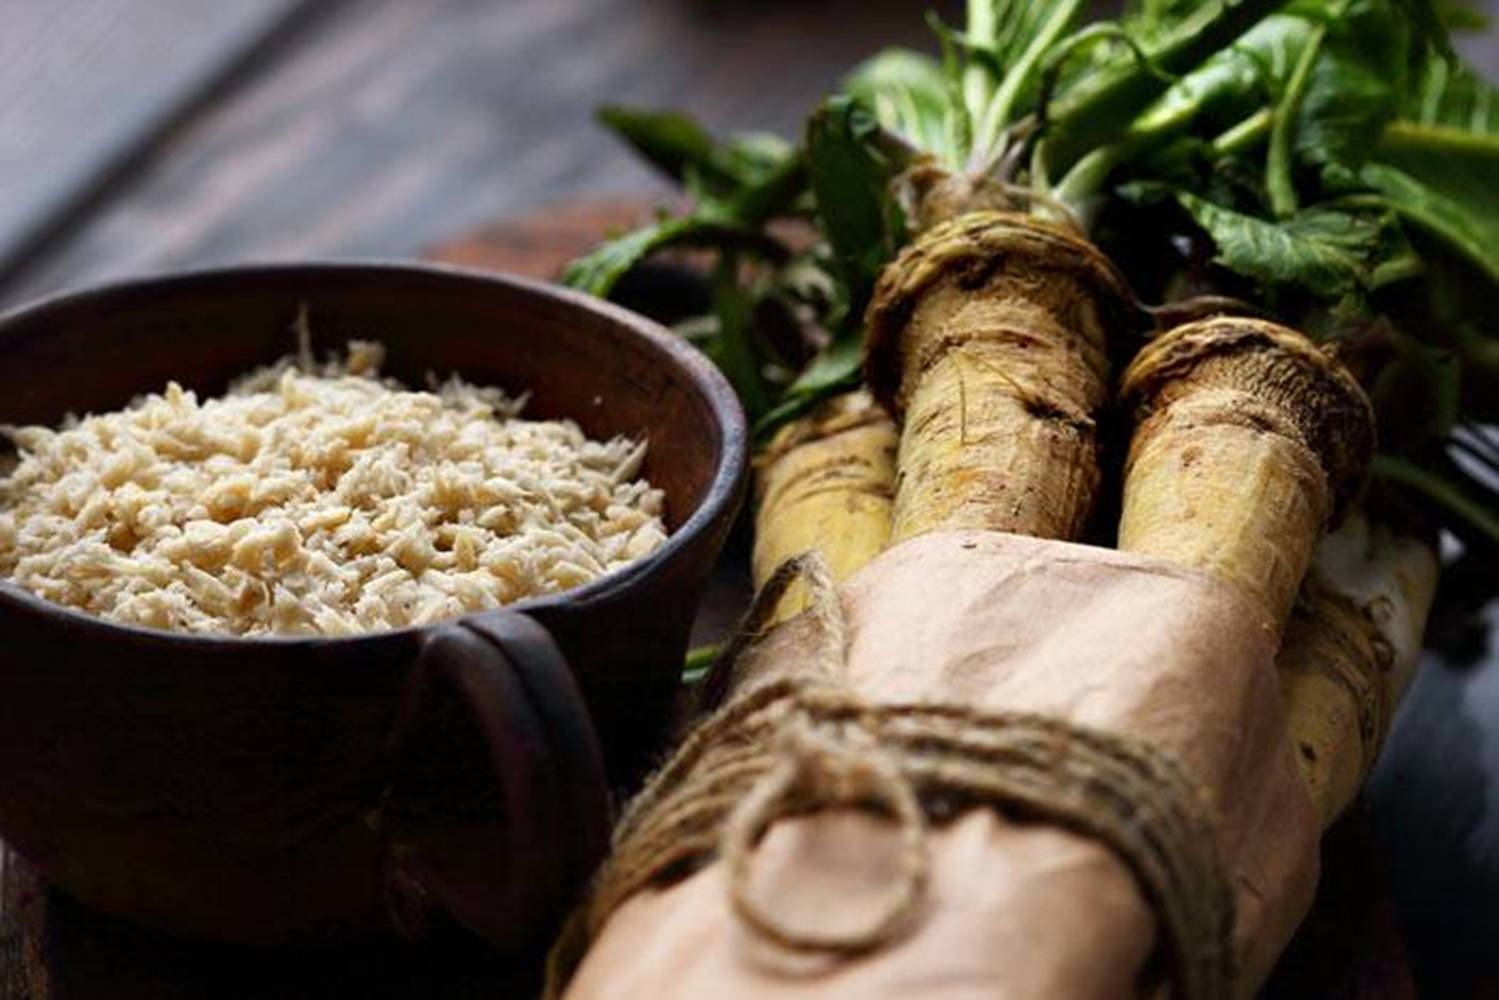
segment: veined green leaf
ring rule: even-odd
[[[1409,221],[1446,242],[1479,267],[1495,282],[1499,284],[1499,193],[1490,174],[1486,185],[1477,177],[1463,175],[1455,163],[1443,174],[1449,183],[1441,189],[1396,168],[1380,163],[1370,163],[1358,175],[1362,182],[1379,193],[1388,205]],[[1461,199],[1448,194],[1448,190],[1467,191],[1468,196]]]
[[[1132,53],[1122,53],[1105,66],[1079,79],[1074,87],[1059,95],[1051,111],[1052,130],[1048,140],[1048,174],[1062,176],[1075,162],[1096,147],[1118,141],[1136,116],[1161,96],[1170,84],[1157,73],[1140,67]],[[1192,71],[1215,53],[1231,45],[1263,19],[1285,5],[1286,0],[1213,0],[1192,5],[1190,12],[1181,4],[1181,16],[1163,28],[1145,49],[1152,65],[1165,73],[1179,75]]]
[[[1412,72],[1418,72],[1428,59],[1435,57],[1446,60],[1455,57],[1450,38],[1450,30],[1457,21],[1459,28],[1466,19],[1464,5],[1446,0],[1389,0],[1409,22],[1411,47],[1409,53]]]
[[[1355,213],[1325,208],[1310,208],[1282,221],[1270,221],[1225,208],[1185,191],[1176,191],[1175,198],[1213,240],[1218,250],[1216,261],[1229,270],[1268,285],[1295,285],[1332,300],[1366,288],[1386,241],[1384,231],[1388,220],[1368,213]]]
[[[1358,180],[1381,195],[1411,223],[1441,239],[1499,282],[1499,149],[1499,90],[1459,61],[1429,58],[1419,84],[1403,103],[1400,116],[1383,130],[1374,153],[1374,161],[1361,170]]]
[[[1126,14],[1125,22],[1142,40],[1149,42],[1158,40],[1165,35],[1184,17],[1192,12],[1198,5],[1198,0],[1143,0],[1131,6]]]
[[[1082,18],[1087,5],[1086,0],[1052,0],[1042,3],[1021,1],[1003,3],[1006,8],[1019,8],[996,36],[993,62],[995,81],[986,101],[972,109],[975,137],[968,165],[970,170],[987,174],[1006,152],[1002,135],[1049,92],[1054,92],[1059,84],[1065,59],[1048,69],[1048,59],[1060,49],[1070,49],[1068,35]]]
[[[1199,67],[1176,81],[1129,125],[1126,141],[1134,143],[1163,140],[1181,133],[1195,122],[1204,118],[1223,123],[1246,115],[1270,99],[1272,82],[1279,77],[1265,63],[1274,57],[1284,58],[1290,47],[1304,39],[1304,23],[1298,19],[1275,15],[1256,26],[1239,43],[1214,55]]]
[[[1356,170],[1368,157],[1386,124],[1394,118],[1411,74],[1411,49],[1420,30],[1413,22],[1420,19],[1403,8],[1427,6],[1424,2],[1397,3],[1393,0],[1352,0],[1343,15],[1327,22],[1321,49],[1309,72],[1305,93],[1295,118],[1294,150],[1299,160],[1316,165],[1334,164]]]
[[[1479,77],[1471,67],[1457,62],[1430,60],[1419,88],[1404,104],[1399,118],[1389,124],[1380,137],[1375,158],[1397,167],[1462,200],[1493,193],[1495,171],[1499,169],[1499,88]]]
[[[1045,33],[1058,12],[1068,5],[1062,0],[988,0],[996,9],[992,39],[995,66],[1001,74],[1005,74],[1015,67],[1035,41]]]

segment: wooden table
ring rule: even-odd
[[[568,200],[664,193],[662,182],[590,122],[600,100],[689,108],[712,127],[794,132],[808,105],[859,57],[889,43],[929,44],[918,4],[864,0],[716,0],[235,0],[11,0],[0,35],[0,308],[79,283],[147,271],[240,260],[339,255],[406,257],[480,223]],[[1402,714],[1363,811],[1338,842],[1342,855],[1384,859],[1395,905],[1375,915],[1387,925],[1398,919],[1418,974],[1432,995],[1461,995],[1494,969],[1488,944],[1499,937],[1499,787],[1499,662],[1481,649],[1466,667],[1434,653]],[[0,846],[0,998],[364,995],[460,996],[514,992],[529,975],[458,939],[439,946],[438,959],[457,972],[434,981],[432,953],[258,955],[179,941],[96,914],[36,883]],[[1440,625],[1452,649],[1473,636],[1455,610]],[[1499,76],[1499,44],[1468,51]],[[1307,945],[1296,961],[1315,966],[1319,952]]]

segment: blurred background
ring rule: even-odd
[[[687,2],[683,0],[3,0],[0,36],[0,301],[11,303],[64,285],[150,269],[250,258],[326,255],[407,255],[473,224],[564,199],[666,190],[650,171],[592,124],[592,108],[602,100],[689,108],[711,126],[795,132],[804,113],[858,58],[887,43],[928,43],[923,2]]]
[[[149,271],[253,259],[351,255],[407,258],[501,220],[578,200],[647,199],[667,193],[667,186],[592,122],[592,108],[602,101],[684,108],[712,128],[795,133],[806,110],[858,59],[889,43],[933,47],[922,16],[931,5],[955,21],[959,4],[862,0],[751,3],[680,0],[0,0],[0,308],[65,287]],[[1499,995],[1499,663],[1488,642],[1499,611],[1472,599],[1495,567],[1471,567],[1448,577],[1431,633],[1432,652],[1404,708],[1346,842],[1373,858],[1425,996]],[[1463,39],[1464,53],[1499,79],[1499,35]]]

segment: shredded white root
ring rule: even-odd
[[[118,412],[67,421],[63,428],[0,428],[17,445],[21,461],[0,480],[0,575],[48,600],[120,622],[193,633],[342,635],[428,623],[580,585],[654,552],[666,540],[662,493],[640,478],[645,442],[588,440],[573,422],[520,420],[523,401],[452,378],[428,391],[410,391],[378,374],[384,351],[378,344],[353,342],[347,359],[310,371],[291,357],[240,379],[224,397],[203,401],[174,383]]]

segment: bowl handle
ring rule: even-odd
[[[381,806],[387,909],[398,932],[419,937],[432,910],[439,907],[499,948],[528,948],[550,933],[606,851],[610,815],[609,797],[599,744],[589,713],[565,658],[546,629],[524,613],[502,610],[443,625],[427,636],[402,693],[389,743],[391,779]],[[468,746],[453,732],[455,716],[469,718]],[[456,747],[460,756],[484,758],[483,765],[450,759]]]

